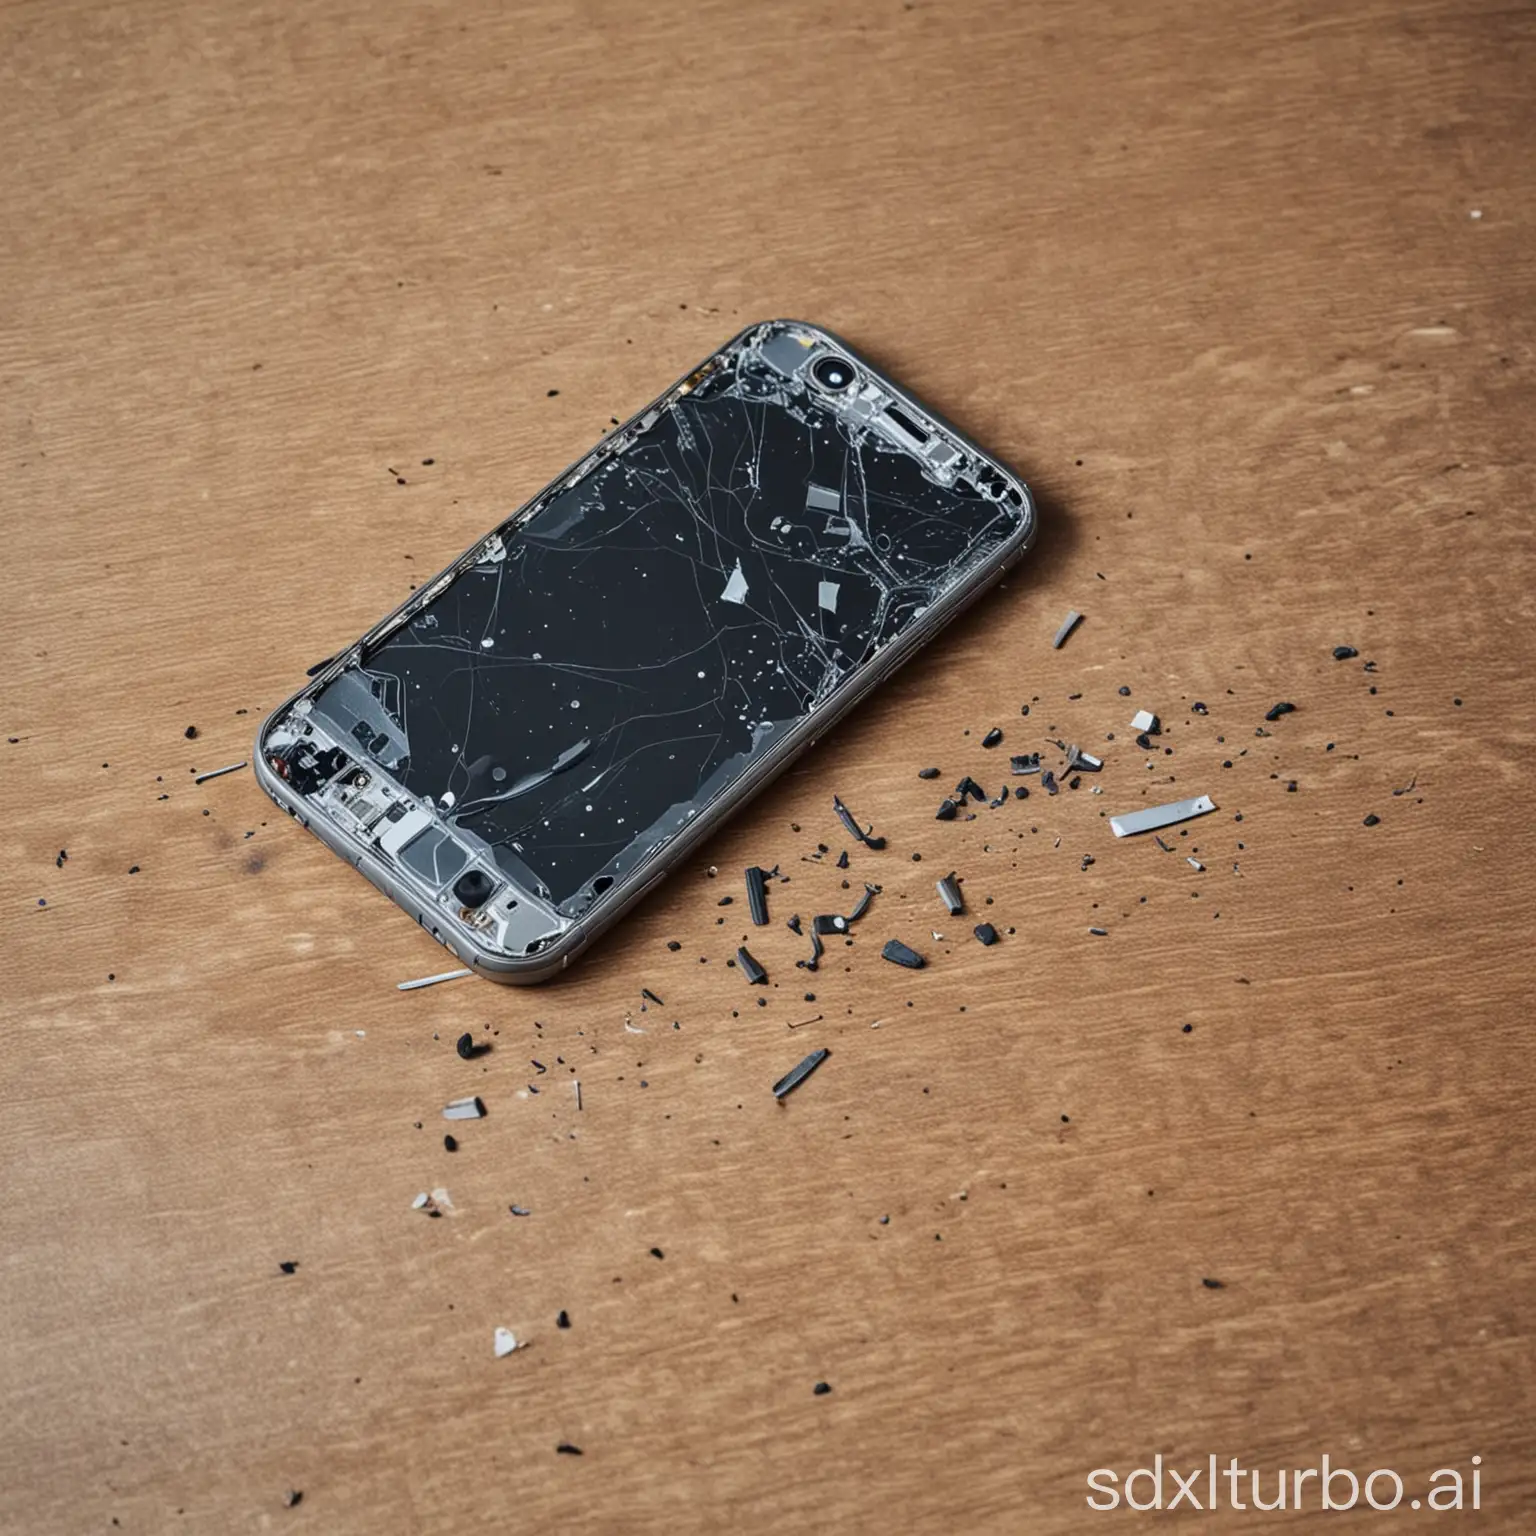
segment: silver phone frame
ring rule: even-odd
[[[352,644],[335,654],[299,689],[266,717],[256,733],[252,762],[257,781],[275,803],[360,872],[475,973],[504,983],[535,984],[556,976],[830,728],[990,587],[1032,546],[1037,530],[1037,509],[1026,482],[957,427],[897,383],[836,333],[799,320],[777,319],[751,323],[682,375],[595,447],[576,460]],[[851,671],[841,685],[682,829],[607,890],[565,932],[534,956],[513,956],[482,946],[474,930],[460,921],[450,935],[443,932],[445,912],[425,912],[420,895],[371,854],[371,848],[300,795],[268,766],[265,744],[271,729],[305,698],[321,690],[367,646],[400,625],[409,614],[427,604],[480,554],[488,539],[527,517],[558,485],[590,470],[606,444],[620,439],[650,413],[669,408],[686,385],[755,332],[769,326],[792,327],[845,354],[897,401],[916,410],[1020,493],[1020,529],[868,662]]]

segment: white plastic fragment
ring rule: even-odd
[[[460,969],[444,973],[441,973],[403,982],[397,984],[397,990],[414,990],[469,976],[474,973],[469,969]]]
[[[1217,808],[1208,795],[1201,796],[1152,807],[1110,818],[1110,825],[1115,837],[1124,837],[1162,828],[1212,812]]]
[[[1149,710],[1142,709],[1135,714],[1130,723],[1130,729],[1139,733],[1146,733],[1155,734],[1160,733],[1160,721],[1158,716]]]
[[[740,560],[738,559],[721,595],[721,600],[737,604],[743,604],[749,589],[749,584],[742,570]]]
[[[471,1120],[481,1118],[484,1114],[484,1106],[478,1097],[472,1096],[453,1101],[445,1106],[442,1113],[444,1118],[450,1120]]]
[[[1205,866],[1198,859],[1192,856],[1187,856],[1186,860],[1189,865],[1198,872],[1204,872]]]
[[[506,1327],[499,1326],[494,1329],[493,1344],[495,1358],[500,1359],[525,1346],[518,1341],[514,1333]]]
[[[1059,649],[1065,642],[1075,627],[1082,619],[1083,615],[1075,610],[1070,610],[1053,638],[1052,645],[1053,649]]]

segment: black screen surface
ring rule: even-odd
[[[947,589],[1019,529],[1022,511],[971,487],[936,484],[916,457],[828,406],[815,390],[745,348],[727,360],[623,450],[515,525],[475,564],[317,696],[315,711],[415,794],[435,802],[449,824],[488,844],[510,874],[537,877],[561,911],[573,916],[678,829]]]

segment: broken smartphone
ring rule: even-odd
[[[850,708],[1005,571],[1033,540],[1035,512],[1023,482],[829,332],[795,321],[752,325],[677,382],[315,675],[262,725],[255,748],[258,779],[272,798],[393,899],[464,964],[498,981],[535,982],[557,973]]]

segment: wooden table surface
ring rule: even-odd
[[[1530,944],[1536,922],[1531,451],[1536,281],[1536,11],[1482,0],[1117,3],[429,4],[11,0],[0,11],[0,484],[5,556],[0,1168],[0,1525],[6,1532],[1048,1531],[1093,1529],[1088,1473],[1148,1466],[1279,1468],[1395,1468],[1413,1498],[1450,1467],[1481,1500],[1455,1529],[1527,1531],[1536,1499]],[[196,787],[191,775],[248,757],[255,724],[302,676],[743,323],[780,313],[830,324],[1028,475],[1044,508],[1038,552],[558,983],[524,991],[471,980],[405,994],[394,983],[452,963],[414,924],[265,801],[248,771]],[[764,1008],[726,961],[744,934],[743,865],[781,863],[776,915],[842,906],[834,790],[890,839],[848,871],[884,888],[853,944],[811,979],[779,923],[752,938],[771,974]],[[1062,736],[1104,752],[1099,780],[941,826],[923,764],[997,785],[1006,756]],[[1204,790],[1221,808],[1171,844],[1114,841],[1105,814]],[[469,1092],[490,1111],[446,1152],[440,1105]],[[782,1106],[769,1085],[819,1046],[832,1058]],[[932,882],[956,869],[973,912],[948,922]],[[921,974],[879,961],[891,935],[929,952]],[[1269,1528],[1223,1503],[1184,1528]],[[1126,729],[1138,706],[1167,722],[1149,752]],[[495,1045],[470,1066],[453,1049],[465,1029]],[[1087,619],[1060,651],[1049,640],[1069,606]],[[410,1205],[438,1187],[453,1209],[434,1221]],[[987,951],[968,932],[984,914],[1005,936]],[[1391,1525],[1361,1506],[1329,1528]],[[529,1347],[494,1359],[498,1325]]]

